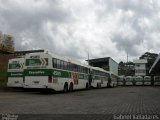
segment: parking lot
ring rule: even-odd
[[[143,86],[139,87],[136,86],[132,87],[121,87],[113,88],[97,89],[85,91],[76,91],[72,93],[66,93],[68,94],[60,93],[44,94],[36,92],[26,92],[20,91],[0,92],[0,110],[1,114],[5,113],[22,114],[160,114],[160,87],[154,87],[148,86],[150,87]]]

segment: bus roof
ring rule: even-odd
[[[56,54],[52,53],[44,52],[40,52],[42,53],[31,53],[27,54],[27,56],[34,55],[42,55],[47,54],[51,56],[52,58],[56,58],[60,60],[61,60],[75,64],[85,67],[89,68],[88,67],[88,66],[84,64],[83,64],[79,61],[72,58],[66,57],[68,56],[62,57]]]
[[[15,58],[9,59],[9,62],[16,61],[24,61],[24,57],[20,58]]]

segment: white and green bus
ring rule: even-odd
[[[124,84],[124,76],[119,76],[118,81],[118,86],[123,86]]]
[[[24,63],[24,58],[13,58],[15,59],[10,59],[8,63],[8,67],[7,76],[8,80],[7,85],[8,87],[12,87],[16,88],[15,87],[19,88],[23,87],[23,80],[24,76],[23,78]]]
[[[57,91],[62,91],[66,92],[81,89],[88,89],[91,87],[99,88],[102,87],[107,87],[108,83],[109,76],[109,72],[106,71],[100,68],[88,66],[88,65],[81,64],[81,63],[71,59],[61,57],[56,55],[45,53],[30,53],[32,54],[27,54],[25,57],[24,79],[24,88],[43,89],[51,89]]]
[[[133,76],[126,76],[125,79],[125,85],[128,86],[133,86],[134,84],[134,80]]]
[[[118,76],[114,74],[111,72],[110,73],[110,77],[109,86],[112,87],[116,87],[118,84]]]
[[[101,68],[95,67],[90,67],[92,79],[91,85],[93,88],[97,88],[106,87],[108,86],[108,83],[110,75],[109,72],[108,72]]]
[[[135,82],[135,85],[139,86],[137,85],[143,85],[143,83],[144,81],[142,76],[135,76],[135,80],[134,78]]]
[[[47,53],[34,53],[26,55],[25,60],[25,66],[24,73],[25,77],[24,81],[24,88],[49,89],[51,89],[57,91],[62,91],[66,92],[78,89],[83,89],[87,88],[88,89],[90,85],[89,78],[89,67],[86,65],[81,64],[77,62],[67,59],[62,58],[56,55],[52,55]]]
[[[155,86],[160,85],[160,76],[154,76],[154,84]]]
[[[151,76],[145,76],[144,79],[144,85],[151,85]]]

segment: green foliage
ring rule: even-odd
[[[130,61],[126,63],[122,61],[119,63],[118,71],[118,75],[125,75],[130,76],[134,75],[134,63]]]
[[[149,60],[154,59],[155,60],[157,58],[158,54],[154,53],[147,52],[143,54],[138,58],[141,59],[145,59]]]
[[[158,54],[154,53],[147,52],[145,53],[138,58],[141,59],[147,59],[148,63],[147,64],[147,69],[150,69],[154,62],[158,56]]]

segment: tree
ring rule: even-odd
[[[134,75],[134,63],[130,61],[126,63],[122,61],[120,62],[119,63],[118,71],[119,75],[123,75],[130,76]]]
[[[144,59],[151,60],[155,60],[157,58],[158,54],[154,53],[147,52],[145,53],[138,58],[140,59]]]

